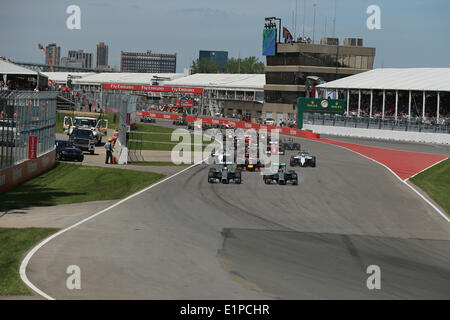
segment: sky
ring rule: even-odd
[[[120,67],[120,50],[144,52],[148,50],[158,53],[177,53],[177,72],[181,72],[198,58],[199,50],[224,50],[229,52],[229,57],[239,57],[255,56],[265,63],[262,53],[262,33],[265,17],[272,16],[280,17],[283,25],[293,34],[302,35],[304,26],[305,34],[312,38],[313,30],[317,41],[325,35],[325,24],[329,38],[333,33],[334,0],[190,0],[52,0],[0,0],[0,55],[16,61],[44,63],[44,54],[38,48],[38,42],[45,45],[56,42],[61,48],[61,57],[66,56],[68,51],[82,49],[95,55],[95,45],[102,41],[109,45],[109,66]],[[342,43],[344,38],[363,38],[365,46],[376,47],[375,68],[388,67],[450,67],[450,0],[336,0],[336,16],[335,33]],[[69,15],[66,10],[69,5],[79,5],[81,12],[81,29],[70,30],[65,26]],[[381,30],[368,30],[366,23],[369,16],[366,11],[370,5],[379,5],[381,14]],[[313,28],[314,15],[312,5],[316,3],[315,28]],[[294,12],[297,5],[297,18]],[[295,19],[297,27],[295,32]]]

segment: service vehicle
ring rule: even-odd
[[[83,129],[75,128],[69,137],[69,141],[71,141],[75,147],[79,148],[83,151],[87,151],[91,154],[94,154],[95,150],[95,143],[96,141],[93,134],[92,130],[88,129]]]
[[[308,167],[306,166],[316,167],[316,158],[315,156],[311,156],[308,152],[304,151],[302,151],[295,155],[291,156],[290,161],[290,166],[295,166]]]
[[[55,141],[56,153],[56,160],[63,161],[67,160],[68,161],[77,161],[82,162],[84,159],[84,155],[82,150],[74,146],[73,142],[66,140],[57,140]]]
[[[74,129],[79,128],[85,129],[89,129],[93,132],[93,136],[95,140],[95,144],[98,145],[102,143],[102,138],[107,135],[108,124],[108,120],[102,118],[98,118],[89,116],[78,116],[74,118],[65,115],[64,120],[64,125],[63,123],[64,131],[69,135],[71,135]]]

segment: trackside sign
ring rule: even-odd
[[[306,112],[310,113],[333,114],[344,114],[345,110],[345,100],[326,99],[310,98],[303,98],[298,98],[298,102],[297,128],[302,130],[303,124],[303,113]]]
[[[160,86],[146,85],[121,84],[102,83],[102,88],[106,90],[121,90],[138,91],[161,92],[181,93],[196,94],[203,94],[203,88],[185,87]]]

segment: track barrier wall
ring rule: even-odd
[[[44,155],[32,160],[27,160],[17,165],[0,170],[0,194],[11,189],[20,184],[28,180],[38,176],[43,173],[52,168],[55,164],[55,150],[53,150]]]
[[[186,121],[191,122],[195,121],[197,119],[201,119],[203,123],[214,125],[225,125],[229,124],[233,125],[237,128],[250,129],[261,130],[265,129],[268,131],[275,130],[279,130],[279,134],[294,136],[312,139],[319,139],[321,135],[304,130],[300,130],[295,128],[282,127],[266,125],[242,121],[238,121],[219,118],[202,117],[202,116],[197,117],[190,115],[186,115]],[[136,111],[136,116],[146,116],[154,118],[170,120],[174,120],[182,118],[184,116],[181,114],[176,114],[156,112],[140,111]]]

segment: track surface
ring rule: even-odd
[[[409,299],[418,298],[450,299],[450,226],[409,188],[381,166],[352,152],[328,144],[301,139],[302,146],[318,157],[318,168],[296,168],[306,179],[298,186],[265,186],[259,173],[243,173],[243,185],[212,185],[207,183],[207,165],[199,165],[148,191],[61,235],[37,251],[27,268],[28,279],[39,288],[56,299],[253,299],[276,298],[290,299],[313,298]],[[70,291],[66,287],[66,268],[73,264],[81,267],[82,289]],[[368,265],[380,265],[382,290],[369,291],[366,286]]]

